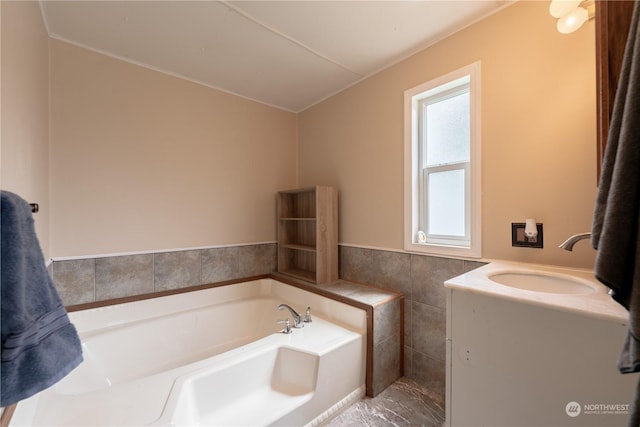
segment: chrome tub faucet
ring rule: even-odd
[[[283,303],[278,306],[278,309],[281,310],[286,309],[290,312],[294,322],[293,328],[300,328],[304,327],[302,316],[301,314],[296,312],[293,308],[288,305]]]

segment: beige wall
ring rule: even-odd
[[[596,187],[596,105],[594,21],[571,35],[559,35],[548,12],[548,2],[521,1],[339,94],[299,114],[299,178],[301,186],[318,183],[338,186],[340,193],[340,242],[349,245],[402,250],[403,243],[403,91],[478,60],[482,61],[482,124],[483,196],[482,200],[483,258],[504,259],[573,266],[592,267],[595,252],[586,241],[578,244],[572,253],[557,249],[557,245],[570,234],[589,230]],[[511,224],[531,217],[544,224],[544,249],[512,248],[511,243]]]
[[[37,2],[23,2],[1,1],[0,5],[1,9],[1,98],[0,188],[14,192],[30,202],[38,203],[41,211],[34,216],[36,230],[45,258],[49,258],[50,247],[49,204],[49,151],[48,118],[48,39]]]
[[[2,2],[2,7],[2,186],[42,205],[35,222],[46,256],[63,257],[272,241],[275,237],[274,193],[279,189],[316,184],[336,185],[340,191],[340,243],[352,245],[402,250],[403,214],[403,172],[402,97],[404,90],[476,60],[482,60],[483,210],[483,257],[591,267],[595,252],[583,241],[569,254],[554,247],[569,234],[589,230],[595,190],[595,73],[593,20],[573,35],[558,34],[544,2],[522,1],[297,115],[282,111],[53,40],[48,43],[36,2]],[[545,250],[514,248],[510,244],[510,224],[533,216],[545,226]],[[47,82],[47,54],[50,58],[50,76]],[[51,139],[50,174],[48,139]],[[48,84],[52,103],[48,109]]]
[[[51,110],[52,253],[54,257],[93,255],[275,241],[275,192],[296,186],[296,115],[160,73],[55,40],[50,40]]]

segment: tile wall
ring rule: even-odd
[[[65,306],[162,291],[271,273],[277,266],[276,243],[260,244],[146,254],[117,256],[61,261],[54,261],[51,266],[53,280]]]
[[[370,284],[378,287],[390,289],[405,294],[404,361],[404,374],[428,389],[444,402],[445,387],[446,327],[446,296],[443,281],[483,265],[479,262],[428,256],[397,252],[341,246],[340,251],[341,270],[340,277],[344,280]]]

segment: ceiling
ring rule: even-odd
[[[41,1],[42,13],[49,36],[147,67],[293,112],[298,112],[401,60],[511,3],[511,0],[345,1],[46,1]]]

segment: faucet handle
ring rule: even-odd
[[[292,332],[291,325],[290,327],[290,322],[289,318],[285,318],[287,319],[279,319],[277,320],[277,324],[285,324],[285,328],[280,332],[287,334],[291,334]]]
[[[311,313],[311,309],[309,305],[306,310],[306,314],[304,320],[302,320],[306,323],[310,323],[312,322]]]

